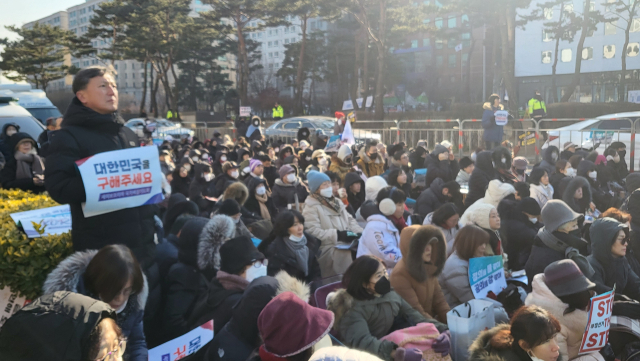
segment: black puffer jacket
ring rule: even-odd
[[[593,268],[595,273],[591,279],[596,285],[596,292],[599,294],[610,291],[615,285],[616,293],[625,295],[636,300],[640,300],[640,277],[634,273],[628,261],[625,257],[614,257],[611,252],[612,244],[616,241],[619,230],[626,230],[626,226],[611,218],[603,218],[595,221],[590,228],[590,233],[593,252],[587,259]]]
[[[515,175],[511,172],[512,160],[511,152],[505,147],[500,146],[493,149],[492,154],[492,160],[495,165],[494,167],[497,171],[499,180],[504,183],[514,184],[516,181]]]
[[[424,219],[428,214],[434,211],[448,201],[447,196],[443,195],[442,193],[444,182],[441,178],[436,178],[431,184],[428,189],[425,190],[421,193],[416,202],[415,211],[417,213]]]
[[[344,188],[346,189],[348,201],[353,211],[352,215],[355,219],[355,214],[365,200],[365,186],[364,182],[357,172],[350,172],[345,175],[344,184]],[[355,194],[350,191],[349,187],[356,183],[360,183],[361,185],[359,193]]]
[[[555,173],[549,177],[549,181],[552,186],[553,186],[554,192],[553,198],[556,199],[562,199],[563,194],[567,184],[566,182],[564,186],[561,186],[561,184],[565,178],[570,178],[563,174],[558,172]],[[569,180],[565,181],[569,183]]]
[[[309,193],[305,185],[301,183],[298,178],[293,184],[289,183],[285,184],[281,179],[277,179],[274,186],[272,188],[272,197],[274,204],[279,212],[286,209],[289,204],[292,204],[292,209],[295,205],[296,201],[300,204],[304,203]]]
[[[2,131],[0,134],[0,151],[3,155],[5,159],[10,159],[13,155],[13,149],[9,141],[9,136],[7,136],[6,131],[9,126],[13,126],[19,133],[20,127],[15,123],[9,122],[2,125]]]
[[[200,211],[200,215],[204,217],[209,217],[216,202],[206,199],[205,197],[215,197],[216,195],[214,184],[214,180],[206,181],[203,176],[204,171],[212,172],[209,164],[198,162],[195,166],[194,175],[194,179],[191,183],[189,191],[189,199],[193,202],[197,204]]]
[[[320,241],[306,232],[304,235],[307,241],[307,246],[309,253],[307,264],[308,271],[306,275],[297,260],[293,251],[286,246],[284,238],[279,236],[271,240],[266,241],[260,244],[259,250],[264,253],[265,257],[269,260],[267,272],[269,276],[274,276],[279,272],[283,270],[287,272],[290,276],[294,277],[301,281],[308,283],[321,279],[320,267],[317,259],[319,255]]]
[[[424,165],[425,159],[421,156],[426,154],[427,157],[429,153],[426,149],[422,148],[424,147],[419,146],[409,152],[409,157],[411,165],[411,170],[419,169],[423,167]]]
[[[228,187],[232,184],[240,181],[237,179],[232,177],[225,173],[223,173],[215,178],[212,182],[217,196],[221,196]]]
[[[588,181],[584,177],[578,176],[569,181],[568,185],[565,190],[563,194],[562,199],[573,211],[577,213],[584,214],[586,210],[590,207],[592,200],[591,188]],[[580,188],[582,188],[582,198],[578,200],[574,198],[575,192]]]
[[[72,235],[74,250],[99,249],[108,244],[123,244],[131,249],[145,270],[154,258],[155,248],[154,238],[155,226],[154,217],[156,210],[156,205],[148,205],[124,209],[87,218],[84,217],[81,204],[87,200],[83,182],[76,165],[75,161],[100,153],[139,146],[138,137],[133,131],[124,126],[124,121],[116,113],[102,115],[82,105],[78,99],[74,98],[66,112],[61,129],[53,133],[50,142],[50,153],[45,162],[45,187],[53,199],[61,204],[69,204],[71,209],[72,223]]]
[[[503,237],[505,252],[509,255],[508,260],[509,269],[516,271],[524,269],[526,263],[529,258],[534,241],[538,231],[542,226],[539,222],[532,223],[528,216],[518,210],[519,201],[508,199],[503,199],[499,204],[498,209],[501,220],[501,233]]]
[[[537,234],[531,249],[531,253],[525,265],[526,272],[530,285],[535,274],[544,273],[545,268],[552,263],[566,258],[565,251],[557,251],[545,245]],[[562,243],[565,250],[568,247],[572,247],[577,249],[581,255],[586,257],[588,254],[588,245],[585,240],[570,234],[557,231],[552,233],[558,241]]]
[[[559,158],[559,151],[557,147],[553,146],[549,146],[544,153],[543,160],[539,166],[546,170],[549,177],[555,173],[555,164]]]
[[[193,161],[188,158],[183,158],[179,163],[179,164],[173,172],[172,175],[172,179],[170,183],[172,191],[172,194],[176,194],[180,193],[186,197],[190,196],[189,195],[190,186],[193,180],[193,176],[194,172],[193,167]],[[184,167],[189,167],[190,170],[185,177],[180,177],[180,169]]]
[[[441,145],[437,145],[434,150],[425,159],[424,165],[427,171],[425,182],[425,186],[429,187],[432,181],[439,177],[445,182],[454,181],[460,169],[457,160],[439,160],[438,158],[439,154],[448,152],[447,148]]]
[[[476,166],[469,179],[469,191],[464,203],[465,207],[467,208],[477,200],[484,197],[485,193],[490,181],[499,177],[493,166],[492,152],[488,151],[482,151],[477,155],[476,162]]]
[[[268,189],[268,185],[266,180],[262,178],[253,177],[249,177],[244,180],[249,192],[249,195],[243,207],[252,213],[260,216],[261,214],[260,202],[256,198],[256,194],[255,192],[257,187],[262,184]],[[277,210],[275,206],[271,197],[270,196],[265,204],[269,212],[271,219],[274,219],[277,214]]]
[[[588,160],[583,160],[579,163],[577,171],[577,175],[583,177],[587,180],[590,185],[593,203],[595,203],[597,209],[601,210],[605,210],[615,205],[615,197],[602,189],[607,187],[602,187],[597,179],[595,180],[589,177],[588,173],[597,169],[594,163]]]

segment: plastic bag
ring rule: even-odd
[[[480,332],[495,327],[494,308],[494,304],[489,301],[475,299],[454,308],[447,313],[447,322],[451,336],[451,350],[453,361],[466,361],[468,358],[468,350],[472,343],[476,339]]]

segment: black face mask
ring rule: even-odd
[[[626,150],[620,150],[622,151],[618,151],[618,153],[620,157],[620,158],[624,158],[626,154]]]
[[[581,230],[579,229],[575,229],[577,230],[570,231],[569,234],[575,237],[580,238],[581,238]]]
[[[377,159],[378,155],[378,153],[372,153],[370,156],[371,159],[373,160]]]
[[[525,169],[516,169],[516,173],[520,175],[524,175],[525,173]]]
[[[381,277],[376,283],[374,288],[375,292],[381,295],[385,295],[391,291],[391,287],[390,282],[387,277]]]

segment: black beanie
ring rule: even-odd
[[[242,272],[245,267],[256,260],[264,260],[265,256],[260,252],[258,251],[253,242],[248,236],[241,236],[229,240],[222,245],[219,252],[221,261],[220,266],[220,270],[227,273],[236,275]]]
[[[199,237],[204,227],[208,223],[209,219],[202,217],[196,217],[186,222],[181,231],[178,241],[178,260],[183,263],[191,266],[197,269],[197,260]]]
[[[537,216],[541,214],[541,208],[536,200],[530,197],[524,197],[517,206],[517,211],[528,213],[526,214]]]
[[[227,199],[222,202],[222,203],[218,213],[221,214],[229,216],[233,216],[237,214],[241,213],[241,208],[237,201],[233,199]]]
[[[473,162],[469,157],[465,156],[466,157],[461,158],[459,162],[459,168],[462,169],[463,169],[473,164]]]

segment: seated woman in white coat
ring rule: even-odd
[[[386,187],[379,191],[376,201],[378,207],[379,213],[371,215],[367,218],[367,224],[360,239],[357,252],[357,257],[364,255],[373,255],[383,260],[389,272],[390,272],[402,256],[399,245],[400,243],[400,233],[403,228],[407,226],[403,217],[406,196],[404,192],[398,188],[394,187]]]
[[[553,198],[554,192],[554,188],[550,183],[549,176],[547,172],[544,168],[539,167],[535,167],[531,172],[528,178],[531,184],[530,187],[530,197],[535,199],[538,203],[541,209],[546,203]]]

